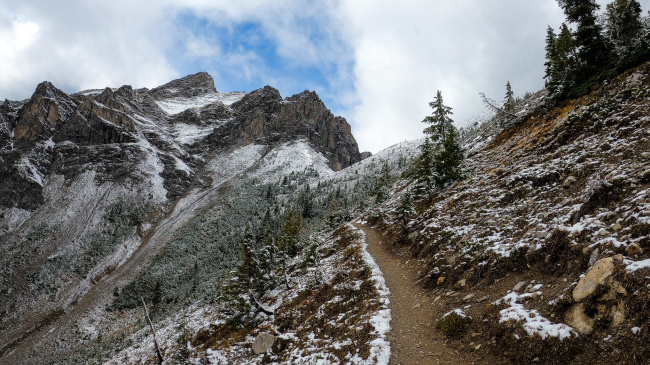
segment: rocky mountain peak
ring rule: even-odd
[[[317,102],[321,102],[320,98],[319,97],[315,91],[306,90],[302,92],[289,97],[287,97],[287,101],[296,101],[305,100]]]
[[[125,85],[121,87],[115,92],[115,96],[116,95],[123,98],[134,101],[135,99],[135,93],[131,85]]]
[[[217,93],[217,89],[215,88],[213,78],[206,72],[200,72],[170,82],[159,87],[155,88],[148,92],[149,95],[157,99],[176,97],[183,97],[187,98],[210,93]]]
[[[225,125],[215,131],[211,138],[211,142],[222,145],[245,145],[251,143],[260,143],[267,144],[300,139],[307,139],[314,148],[325,156],[329,161],[332,169],[339,170],[361,160],[356,141],[351,133],[351,127],[344,118],[334,116],[321,100],[315,92],[308,91],[283,99],[278,90],[269,85],[248,94],[237,102],[231,105],[235,118],[234,122]]]
[[[77,104],[72,98],[49,82],[46,81],[39,84],[29,101],[25,104],[21,110],[20,115],[15,131],[15,141],[17,145],[29,145],[35,141],[47,139],[51,137],[53,132],[72,114],[77,106]]]
[[[232,104],[232,108],[240,113],[247,113],[253,111],[262,111],[271,112],[275,111],[283,99],[279,91],[268,85],[260,89],[255,90],[246,95],[240,100]]]

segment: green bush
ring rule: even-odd
[[[436,322],[436,328],[442,332],[448,337],[456,338],[461,337],[464,333],[468,326],[472,321],[471,317],[466,316],[462,311],[458,310],[454,310],[446,314],[442,317]]]

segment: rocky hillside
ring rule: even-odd
[[[30,100],[0,103],[0,244],[4,253],[0,260],[0,355],[12,354],[7,363],[42,361],[81,344],[78,330],[96,340],[98,322],[116,324],[106,317],[106,307],[114,304],[113,310],[131,310],[138,305],[137,294],[152,300],[155,288],[169,297],[160,319],[214,291],[216,286],[239,261],[240,240],[247,221],[257,226],[266,213],[266,219],[280,220],[293,208],[297,186],[362,160],[346,119],[333,116],[316,94],[309,91],[284,99],[271,86],[248,93],[219,93],[208,73],[198,73],[150,90],[124,86],[118,89],[90,90],[68,95],[48,82],[40,83]],[[188,286],[185,275],[202,278],[202,287]],[[156,288],[149,281],[162,282],[165,277],[165,286]],[[34,351],[40,360],[26,360]],[[182,249],[187,255],[175,255]]]
[[[413,188],[411,180],[400,180],[393,190],[394,195],[386,204],[365,214],[363,218],[381,230],[397,252],[408,250],[412,256],[411,265],[420,272],[419,284],[431,291],[440,310],[433,325],[448,335],[454,347],[474,352],[488,352],[507,363],[642,364],[649,358],[650,316],[650,152],[650,63],[627,72],[586,96],[554,106],[544,104],[543,94],[533,95],[534,104],[519,111],[519,117],[512,123],[491,133],[493,125],[475,129],[466,143],[469,156],[464,163],[467,178],[416,202],[417,215],[405,221],[397,212],[405,192]]]

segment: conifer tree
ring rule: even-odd
[[[462,172],[460,169],[460,164],[464,157],[464,150],[461,148],[458,136],[458,132],[453,124],[453,120],[448,116],[452,114],[452,108],[443,104],[442,94],[438,90],[435,100],[429,104],[433,109],[433,115],[425,118],[423,122],[431,125],[423,130],[426,136],[425,142],[421,147],[421,153],[418,161],[417,170],[418,190],[428,189],[430,193],[432,186],[442,189],[449,181],[457,180],[462,177]]]
[[[433,110],[432,116],[427,116],[422,122],[426,124],[430,124],[430,126],[424,129],[424,133],[430,138],[432,143],[438,143],[451,127],[453,129],[453,122],[449,116],[454,113],[451,112],[452,108],[444,105],[442,95],[440,91],[437,91],[437,94],[434,100],[428,104]]]
[[[605,16],[606,34],[613,42],[619,54],[629,53],[631,51],[641,43],[642,37],[643,24],[641,20],[641,6],[639,2],[635,0],[616,0],[606,6]]]
[[[569,22],[576,24],[576,30],[574,36],[574,45],[578,59],[577,69],[576,70],[579,81],[585,80],[595,71],[600,70],[610,59],[607,44],[602,34],[602,28],[598,22],[596,12],[600,7],[595,0],[558,0],[559,5],[563,10]]]
[[[292,209],[287,215],[284,222],[279,239],[279,247],[282,252],[290,257],[295,256],[299,248],[299,238],[302,225],[302,216]]]
[[[420,150],[420,154],[417,159],[415,167],[416,167],[416,171],[415,175],[417,180],[416,189],[416,193],[418,196],[422,195],[426,191],[431,191],[433,187],[433,164],[435,153],[434,147],[428,135],[426,136],[423,144],[419,146]]]
[[[506,93],[505,98],[504,109],[505,111],[510,113],[514,112],[515,106],[514,92],[512,90],[510,82],[508,81],[506,85]]]
[[[435,186],[442,189],[448,182],[462,180],[463,174],[460,165],[464,158],[464,149],[460,146],[457,129],[453,125],[443,137],[441,146],[436,153],[434,160],[434,173],[433,178]]]
[[[413,197],[410,191],[407,191],[404,195],[402,200],[396,211],[397,215],[401,222],[403,228],[406,228],[407,223],[410,218],[416,215],[415,209],[413,205]]]

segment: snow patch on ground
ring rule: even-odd
[[[157,150],[145,139],[140,139],[140,141],[136,144],[140,146],[146,157],[142,160],[138,169],[148,175],[151,188],[151,192],[154,200],[158,202],[166,201],[167,190],[164,187],[164,180],[160,174],[164,172],[164,166],[157,154]]]
[[[496,305],[505,304],[510,306],[500,311],[500,319],[499,323],[504,323],[510,321],[523,322],[522,325],[524,329],[529,336],[539,335],[543,339],[550,337],[556,337],[562,340],[569,338],[578,336],[577,332],[571,327],[563,323],[556,324],[551,322],[540,314],[537,310],[531,310],[525,309],[523,304],[518,301],[532,296],[532,293],[519,294],[516,292],[512,292],[493,303]],[[541,295],[539,291],[536,294]]]
[[[2,237],[5,232],[10,232],[14,231],[30,218],[32,216],[32,212],[20,208],[12,207],[13,208],[1,209],[0,212],[0,216],[3,218],[0,218],[0,237]]]
[[[636,261],[626,260],[625,263],[627,264],[626,269],[627,272],[632,273],[637,271],[638,270],[650,268],[650,259],[645,259],[647,260]]]
[[[367,250],[367,243],[365,233],[361,230],[357,229],[352,224],[348,224],[349,228],[359,233],[362,238],[361,242],[362,256],[366,264],[371,268],[372,278],[375,283],[375,288],[378,292],[380,296],[380,301],[383,307],[371,318],[370,322],[373,326],[378,337],[371,342],[370,357],[363,363],[372,364],[388,364],[390,357],[390,344],[385,337],[390,330],[391,312],[389,308],[390,301],[389,298],[390,291],[386,285],[383,274],[374,259]]]
[[[311,147],[308,141],[304,140],[298,140],[284,143],[269,152],[260,160],[256,169],[255,176],[266,177],[266,181],[276,180],[278,176],[286,176],[295,171],[303,171],[306,169],[311,168],[321,176],[330,176],[333,172],[329,166],[326,158]]]
[[[219,155],[215,158],[210,160],[206,165],[206,169],[214,180],[213,186],[216,186],[251,167],[261,158],[266,147],[262,145],[250,144],[249,145],[235,149],[229,153]]]
[[[23,156],[19,161],[16,166],[20,172],[22,176],[36,183],[41,186],[45,186],[46,182],[43,175],[34,164],[33,165],[27,156]]]
[[[211,134],[215,130],[216,125],[199,126],[190,124],[180,123],[175,123],[171,128],[171,134],[173,135],[176,142],[182,145],[190,145],[195,143],[201,140]]]

